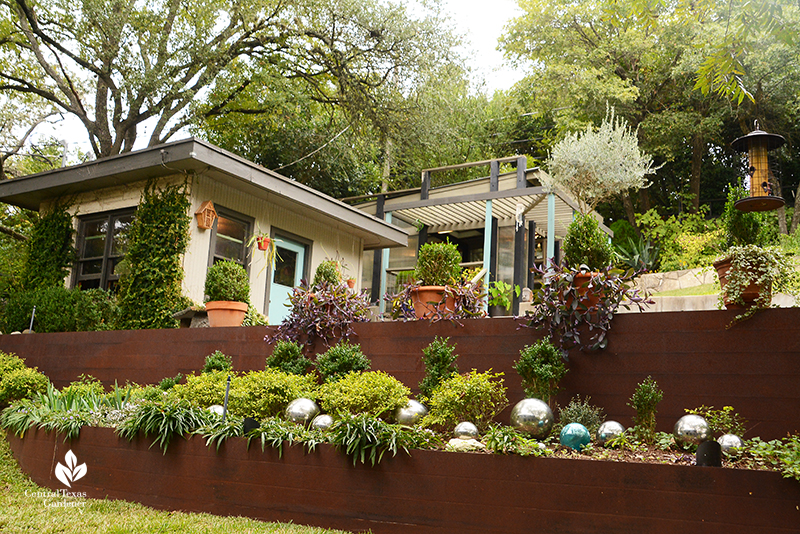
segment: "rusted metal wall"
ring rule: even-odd
[[[704,405],[719,408],[729,405],[749,421],[747,437],[777,438],[800,431],[800,309],[765,310],[751,319],[726,329],[736,313],[727,311],[676,312],[619,315],[614,319],[607,349],[598,352],[571,351],[568,372],[556,401],[563,407],[573,395],[591,396],[591,402],[604,408],[608,417],[630,426],[635,411],[626,405],[637,384],[651,374],[665,393],[658,407],[658,429],[668,432],[686,409]],[[262,340],[270,328],[193,329],[0,336],[0,350],[15,352],[47,374],[59,388],[83,373],[93,375],[107,384],[118,382],[155,383],[168,376],[200,370],[206,355],[218,349],[232,356],[236,370],[261,369],[272,348]],[[459,369],[504,372],[511,404],[523,397],[520,381],[512,367],[522,348],[540,339],[544,332],[522,328],[511,318],[465,320],[462,327],[451,323],[372,323],[355,325],[358,335],[355,339],[372,361],[372,368],[387,371],[415,390],[424,373],[420,351],[438,335],[457,345]]]
[[[54,467],[70,449],[87,468],[86,476],[72,483],[71,492],[86,492],[88,497],[132,500],[161,509],[244,516],[362,532],[370,529],[374,534],[441,533],[504,534],[525,533],[582,534],[593,532],[672,534],[679,532],[734,534],[800,532],[800,484],[775,472],[648,464],[641,464],[415,450],[410,457],[402,453],[375,466],[353,465],[348,457],[325,444],[309,454],[298,447],[285,448],[281,458],[275,449],[248,448],[242,438],[229,439],[219,452],[205,446],[202,438],[175,439],[165,454],[143,437],[132,442],[117,438],[112,429],[84,428],[78,440],[64,443],[62,437],[36,430],[26,433],[24,440],[8,436],[15,458],[36,483],[54,489],[67,489],[54,477]]]

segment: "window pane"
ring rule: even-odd
[[[80,274],[81,276],[85,275],[102,274],[102,260],[93,260],[89,261],[81,262],[81,267]]]
[[[276,247],[275,269],[273,283],[294,288],[295,282],[295,275],[297,263],[297,253],[293,251],[279,247]]]
[[[244,263],[244,258],[242,243],[231,240],[224,236],[218,234],[215,245],[215,256],[235,261],[238,263]]]
[[[128,236],[131,224],[133,220],[133,215],[127,215],[114,219],[113,224],[113,234],[111,256],[118,256],[123,255],[127,252],[128,244]]]
[[[107,227],[107,220],[102,221],[94,221],[85,223],[83,227],[84,235],[83,248],[81,252],[81,258],[103,257],[105,251],[105,247]]]
[[[94,279],[92,280],[83,280],[78,283],[78,288],[83,290],[99,288],[100,286],[100,279]]]
[[[247,232],[247,226],[245,223],[223,217],[218,217],[217,230],[217,235],[223,235],[233,240],[244,243]]]

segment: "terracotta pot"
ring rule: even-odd
[[[580,303],[584,305],[589,309],[595,308],[599,302],[600,296],[595,292],[593,288],[588,287],[589,282],[593,276],[598,276],[600,273],[593,273],[589,272],[585,273],[576,273],[573,279],[573,285],[576,289],[576,291],[580,298]],[[567,304],[571,305],[571,298],[567,297]]]
[[[265,236],[260,236],[256,238],[257,246],[258,250],[265,251],[269,249],[269,247],[271,240],[269,237]]]
[[[754,283],[749,284],[742,293],[742,299],[745,304],[744,306],[729,300],[725,295],[725,291],[728,281],[728,273],[731,268],[731,261],[728,257],[713,264],[717,272],[719,279],[724,302],[726,309],[743,309],[754,306],[758,298],[762,288]]]
[[[248,307],[247,303],[232,301],[211,301],[204,304],[208,317],[210,327],[224,327],[241,326],[246,314]]]
[[[421,286],[411,292],[411,299],[414,306],[415,314],[418,319],[429,318],[433,316],[436,312],[455,311],[455,298],[451,296],[444,299],[445,286]]]
[[[349,288],[354,288],[356,283],[356,280],[352,278],[347,280],[347,284]]]

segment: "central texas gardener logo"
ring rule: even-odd
[[[71,483],[80,479],[86,475],[87,471],[87,467],[85,463],[77,466],[77,458],[70,449],[65,456],[65,460],[66,466],[58,462],[55,469],[55,474],[59,481],[71,488]]]

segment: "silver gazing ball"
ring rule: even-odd
[[[460,439],[476,439],[480,436],[477,427],[473,423],[469,422],[461,422],[455,427],[454,432],[454,437]]]
[[[224,411],[224,407],[221,405],[215,405],[209,406],[207,409],[209,412],[222,416]]]
[[[596,441],[600,446],[604,446],[609,441],[615,438],[625,432],[625,427],[617,421],[610,420],[601,424],[596,433]]]
[[[321,414],[314,417],[311,423],[311,428],[317,430],[326,431],[330,428],[333,423],[333,417],[327,414]]]
[[[731,453],[744,447],[744,442],[742,438],[736,435],[732,434],[724,434],[717,439],[717,441],[720,445],[723,452],[727,453]]]
[[[285,411],[285,416],[288,421],[296,423],[305,424],[311,420],[320,413],[320,408],[313,400],[305,398],[299,398],[290,402]]]
[[[703,442],[711,439],[712,435],[709,424],[702,416],[689,414],[682,417],[675,424],[673,433],[677,442],[685,444],[690,443],[698,445]]]
[[[552,411],[546,403],[538,399],[528,398],[520,401],[515,405],[510,414],[510,422],[512,427],[516,429],[527,433],[532,437],[536,439],[544,439],[549,435],[554,423],[554,416]]]
[[[398,424],[412,426],[418,423],[428,413],[428,409],[420,402],[413,400],[409,400],[406,406],[399,408],[395,411],[395,420]]]

